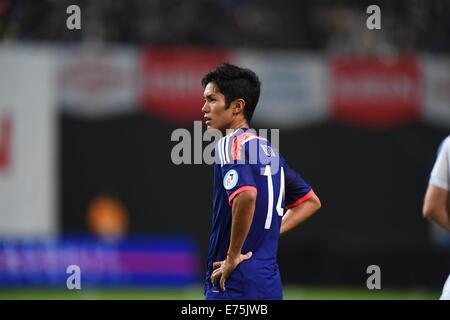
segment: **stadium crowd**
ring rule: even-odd
[[[378,1],[382,16],[382,32],[369,31],[365,26],[367,17],[366,8],[373,3],[369,1],[346,0],[340,1],[308,1],[204,0],[189,1],[181,0],[94,0],[57,0],[0,0],[0,40],[19,41],[75,42],[87,41],[152,46],[182,46],[301,49],[306,50],[323,50],[327,52],[362,53],[407,53],[411,51],[450,52],[450,42],[448,36],[450,32],[450,2],[446,0],[424,0]],[[66,9],[71,4],[79,5],[82,12],[82,30],[70,31],[65,28],[67,16]]]

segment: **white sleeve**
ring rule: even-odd
[[[438,155],[430,176],[429,184],[442,188],[446,190],[450,190],[449,181],[449,168],[450,138],[446,138],[442,144],[441,149]]]

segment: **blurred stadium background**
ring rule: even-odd
[[[212,168],[207,165],[173,165],[170,156],[174,144],[170,135],[176,127],[193,131],[193,120],[201,120],[202,92],[199,79],[208,69],[225,60],[254,69],[263,81],[262,96],[253,121],[256,128],[281,128],[280,149],[288,161],[311,183],[324,204],[317,216],[281,240],[279,258],[287,299],[437,299],[450,269],[450,236],[422,218],[421,205],[438,146],[450,129],[450,2],[445,0],[385,1],[304,1],[208,0],[192,1],[134,0],[50,1],[0,0],[0,299],[202,299],[202,285],[210,226],[212,191]],[[373,3],[381,7],[382,30],[366,29],[366,8]],[[68,291],[66,267],[73,264],[81,267],[81,291]],[[382,290],[366,290],[367,266],[380,265]],[[81,7],[81,30],[66,29],[67,7],[73,3]]]

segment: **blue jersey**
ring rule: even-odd
[[[286,208],[290,208],[298,205],[313,195],[311,187],[302,179],[300,175],[290,168],[280,154],[272,148],[270,142],[263,138],[257,136],[253,131],[246,128],[242,128],[220,139],[215,148],[213,209],[212,226],[210,237],[205,288],[205,299],[282,299],[281,279],[276,259],[280,232],[281,220]],[[233,199],[241,192],[254,189],[257,193],[255,212],[250,229],[242,249],[242,253],[253,252],[252,257],[238,265],[226,282],[226,291],[222,292],[219,288],[219,284],[212,286],[210,279],[213,268],[213,262],[221,261],[226,258],[230,242]]]

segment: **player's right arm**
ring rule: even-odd
[[[450,141],[448,137],[443,143],[431,173],[429,184],[425,196],[423,206],[423,216],[444,228],[450,231],[449,197],[449,171],[448,173],[449,163]]]
[[[423,214],[425,218],[430,220],[434,222],[449,231],[450,231],[450,217],[448,209],[449,203],[448,191],[439,187],[429,184],[425,196],[423,207]]]
[[[320,200],[317,195],[313,193],[309,198],[300,204],[294,207],[287,210],[283,217],[281,224],[280,234],[283,234],[292,229],[293,229],[304,222],[312,216],[316,212],[320,209],[321,205]]]
[[[296,171],[289,167],[289,166],[286,162],[284,165],[286,194],[285,192],[285,206],[287,210],[283,216],[281,223],[280,234],[283,234],[291,230],[304,222],[320,209],[321,205],[321,201],[311,188]]]

